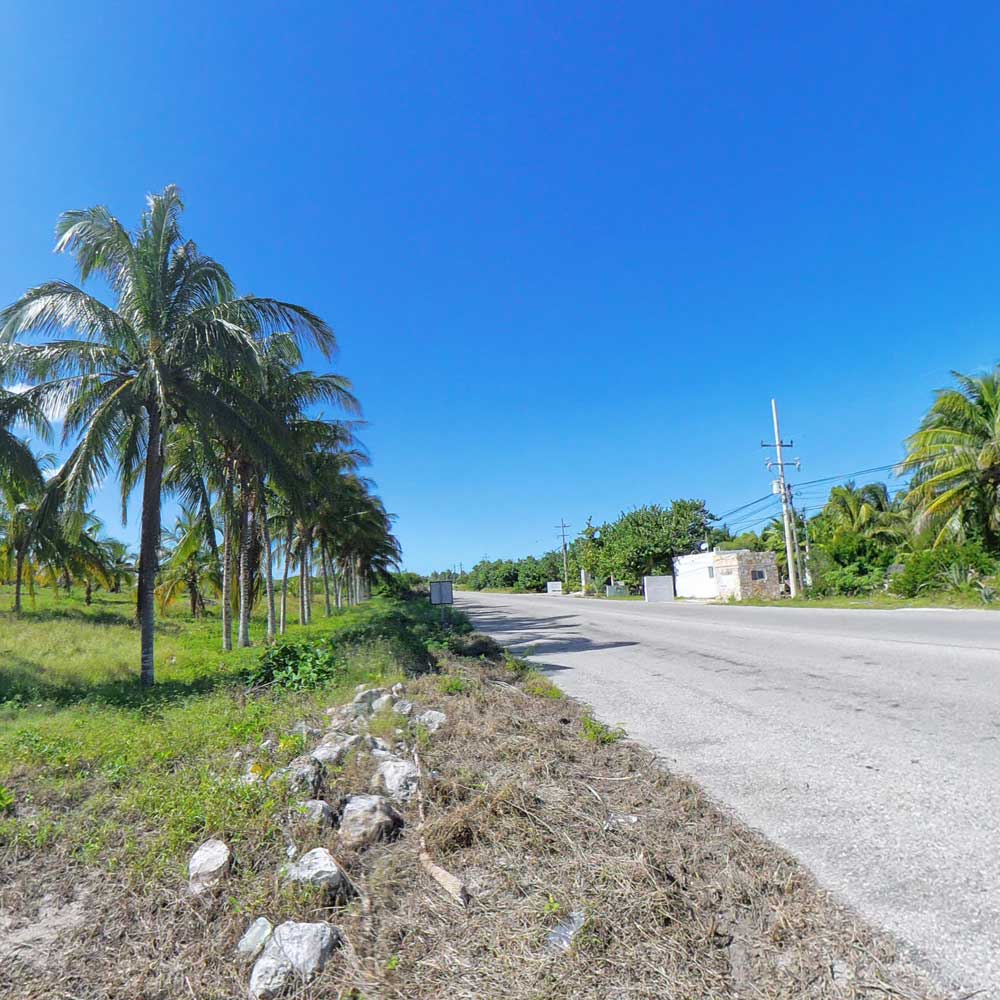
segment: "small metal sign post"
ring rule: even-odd
[[[430,584],[430,601],[431,605],[437,605],[441,606],[441,624],[444,628],[448,616],[446,608],[454,603],[453,588],[453,581],[432,581]]]

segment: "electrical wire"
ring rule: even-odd
[[[715,520],[721,521],[728,517],[756,504],[773,497],[773,493],[769,493],[757,499],[749,502],[715,517]]]

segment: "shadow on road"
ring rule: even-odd
[[[570,630],[572,625],[580,622],[579,616],[572,614],[553,615],[548,617],[525,617],[497,612],[495,607],[463,602],[462,609],[469,614],[476,629],[490,635],[513,652],[520,655],[542,655],[558,653],[604,650],[639,645],[634,641],[596,642],[576,632]],[[547,664],[546,669],[570,669]]]

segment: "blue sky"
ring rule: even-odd
[[[50,250],[59,211],[104,202],[128,224],[137,219],[145,193],[175,181],[187,196],[187,233],[227,265],[241,289],[303,302],[328,319],[341,339],[338,367],[352,378],[365,407],[374,476],[397,521],[408,567],[421,570],[550,548],[561,516],[575,529],[636,504],[700,495],[719,513],[768,492],[760,440],[769,436],[772,394],[807,479],[890,463],[951,368],[977,370],[997,362],[1000,307],[996,255],[1000,202],[998,11],[993,5],[751,4],[328,4],[255,2],[91,5],[13,0],[0,11],[0,128],[6,154],[0,158],[0,300],[8,303],[32,283],[71,272]],[[112,531],[132,538],[138,526],[118,530],[113,492],[103,491],[96,504]]]

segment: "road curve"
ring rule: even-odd
[[[742,819],[800,857],[826,887],[912,948],[917,959],[950,985],[1000,998],[1000,613],[935,610],[864,611],[615,602],[540,595],[458,594],[457,602],[480,630],[532,657],[568,693],[592,705],[599,719],[624,725],[631,736],[654,748],[672,769],[691,776]]]

